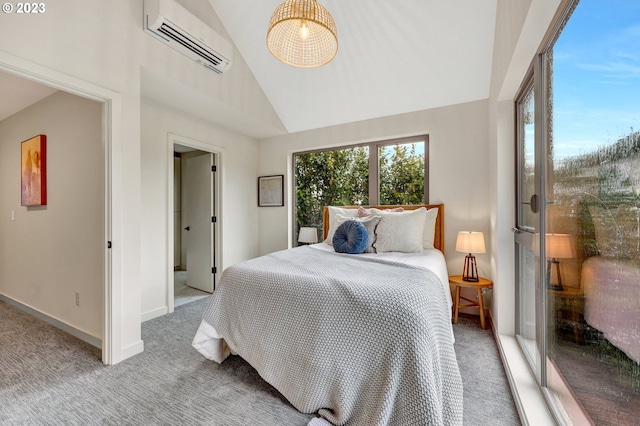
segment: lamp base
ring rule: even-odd
[[[479,280],[475,256],[468,254],[465,258],[462,277],[463,281],[474,282],[479,282]]]
[[[554,258],[547,261],[547,266],[546,277],[547,289],[555,291],[563,291],[564,289],[560,272],[559,261]],[[554,275],[552,272],[555,272],[555,276],[557,281],[558,282],[552,282],[552,275]]]

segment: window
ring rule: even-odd
[[[536,168],[534,147],[535,125],[534,116],[535,110],[533,76],[531,76],[517,102],[517,159],[518,163],[517,184],[517,219],[516,226],[517,232],[515,237],[517,266],[516,265],[518,287],[517,298],[518,314],[516,322],[516,334],[519,342],[531,364],[538,366],[539,350],[536,339],[536,262],[533,244],[539,216],[536,212],[535,198],[536,190],[535,184]]]
[[[637,424],[640,381],[640,173],[640,57],[636,54],[640,40],[640,2],[612,0],[578,0],[571,2],[557,33],[535,60],[531,91],[524,90],[517,102],[520,157],[519,208],[528,201],[525,196],[533,190],[538,199],[538,216],[520,214],[516,239],[518,296],[517,306],[519,310],[518,340],[526,352],[549,403],[561,424]],[[535,118],[530,130],[536,135],[532,140],[527,134],[529,105],[533,107]],[[528,168],[527,152],[534,152],[533,169]],[[534,140],[533,151],[525,146]],[[529,102],[530,93],[536,102]]]
[[[323,206],[421,204],[428,202],[428,136],[416,137],[390,140],[324,150],[298,153],[293,154],[293,163],[295,194],[294,212],[295,222],[294,236],[298,236],[299,227],[316,227],[321,241]]]

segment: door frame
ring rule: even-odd
[[[119,363],[125,356],[122,346],[122,276],[122,251],[117,243],[112,250],[107,243],[113,241],[113,236],[121,236],[123,217],[121,186],[113,180],[120,180],[122,149],[122,98],[120,94],[29,61],[24,60],[0,51],[0,71],[81,97],[101,103],[103,124],[104,191],[103,256],[103,298],[104,302],[102,317],[102,362],[109,365]],[[118,238],[118,243],[123,239]]]
[[[215,154],[214,162],[217,168],[217,175],[214,181],[213,191],[214,209],[214,215],[217,219],[214,234],[214,262],[220,269],[223,264],[222,257],[222,228],[223,220],[221,216],[221,207],[223,199],[223,189],[224,172],[223,163],[225,150],[221,147],[208,143],[172,133],[168,133],[167,142],[167,254],[167,287],[166,300],[168,313],[174,312],[174,267],[173,263],[175,242],[174,231],[174,145],[180,145]],[[214,289],[215,289],[220,273],[214,275]]]

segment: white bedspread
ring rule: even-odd
[[[194,339],[193,345],[208,358],[221,363],[229,353],[237,353],[253,366],[263,378],[281,392],[298,410],[308,413],[317,412],[333,424],[374,425],[445,425],[462,424],[462,384],[453,347],[449,288],[444,286],[441,275],[421,267],[379,259],[372,255],[341,255],[317,245],[277,252],[227,268],[203,316],[203,322]]]
[[[637,302],[640,298],[640,270],[635,262],[631,260],[609,258],[598,256],[587,258],[582,267],[582,283],[585,294],[585,309],[584,318],[589,325],[601,331],[606,339],[623,351],[632,359],[640,364],[640,307]]]
[[[404,263],[408,265],[422,267],[431,270],[439,278],[448,301],[449,306],[453,306],[445,258],[442,252],[436,249],[427,249],[421,252],[408,253],[400,252],[370,253],[364,253],[357,256],[362,257],[368,257],[374,259],[382,259],[394,262]],[[325,242],[311,245],[309,247],[320,250],[334,252],[334,248]]]

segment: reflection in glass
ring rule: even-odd
[[[561,380],[549,384],[550,391],[559,397],[569,389],[594,424],[637,425],[640,410],[640,133],[633,128],[640,128],[640,81],[637,74],[629,73],[630,67],[638,67],[637,47],[640,42],[640,7],[637,2],[584,0],[579,3],[548,56],[547,76],[553,93],[547,99],[550,116],[547,151],[550,155],[546,178],[548,190],[546,216],[547,232],[571,235],[575,242],[575,257],[563,259],[559,266],[564,288],[547,290],[548,355]]]
[[[535,129],[534,114],[535,110],[534,95],[534,89],[532,85],[526,93],[523,99],[518,106],[521,119],[520,126],[522,150],[521,159],[523,171],[520,183],[520,187],[522,202],[529,206],[535,191]],[[521,209],[521,217],[518,223],[532,231],[535,227],[535,213],[529,207]]]
[[[518,297],[520,301],[519,306],[519,322],[518,339],[530,363],[535,366],[539,358],[536,337],[536,309],[535,286],[535,269],[537,264],[534,252],[529,248],[523,245],[518,245],[519,265],[518,271],[519,292]]]

